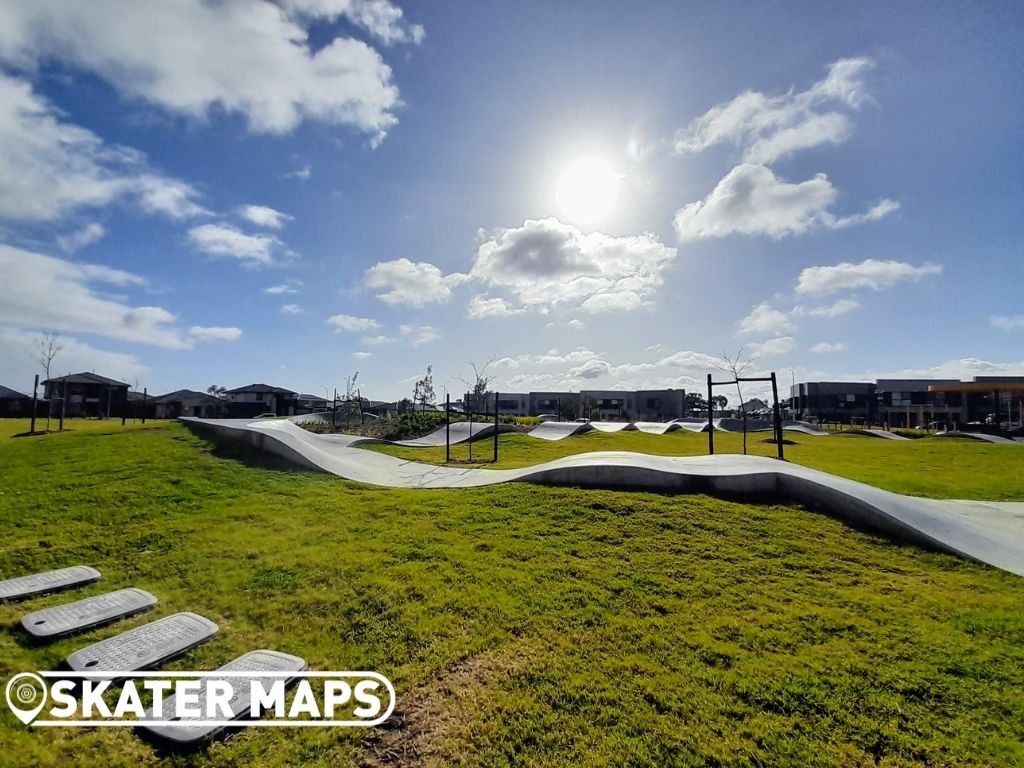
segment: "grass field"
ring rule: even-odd
[[[796,444],[783,446],[787,460],[901,493],[934,498],[967,498],[985,500],[1024,500],[1024,445],[1001,445],[946,438],[924,438],[905,442],[850,434],[810,436],[788,431],[785,438]],[[708,434],[679,431],[657,436],[636,431],[609,433],[596,431],[550,442],[523,434],[506,434],[499,436],[499,463],[492,465],[493,447],[491,439],[478,440],[472,447],[474,460],[482,457],[488,462],[469,465],[508,468],[526,466],[582,452],[618,450],[663,455],[707,455]],[[412,448],[389,445],[369,445],[363,447],[413,461],[444,464],[445,448]],[[716,452],[741,453],[743,436],[734,433],[715,432]],[[778,447],[765,441],[764,433],[748,434],[748,453],[775,457]],[[468,462],[470,446],[466,443],[451,447],[453,461]]]
[[[79,422],[70,433],[0,440],[0,578],[79,562],[98,566],[105,578],[84,590],[0,607],[0,675],[56,667],[74,649],[161,615],[189,609],[219,622],[220,636],[168,666],[175,669],[213,668],[250,649],[267,647],[301,655],[316,669],[373,669],[394,680],[399,708],[388,727],[370,731],[335,729],[255,729],[239,732],[189,758],[163,755],[125,729],[28,729],[0,706],[0,765],[66,766],[689,765],[1024,765],[1024,579],[983,566],[897,544],[792,506],[734,503],[703,497],[512,486],[456,491],[374,489],[283,467],[261,457],[214,447],[174,424]],[[793,457],[869,481],[871,455],[886,463],[885,480],[903,490],[941,487],[943,495],[1022,499],[1020,470],[1005,488],[988,476],[1014,467],[996,446],[920,441],[910,444],[832,437],[802,440]],[[147,588],[162,599],[155,612],[79,637],[33,648],[11,627],[25,611],[124,586]],[[701,437],[624,435],[614,444],[584,436],[576,449],[700,450]],[[572,446],[513,436],[502,450],[508,462],[546,459]],[[951,462],[950,478],[934,478],[937,462]],[[934,446],[893,460],[896,450]],[[26,429],[0,422],[7,436]]]

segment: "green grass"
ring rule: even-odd
[[[125,729],[28,729],[0,707],[0,765],[48,766],[631,765],[1024,765],[1024,580],[980,565],[894,543],[796,507],[733,503],[709,498],[514,486],[458,491],[391,490],[358,486],[331,477],[297,472],[252,455],[216,449],[172,423],[127,430],[111,424],[58,435],[0,440],[0,578],[80,562],[99,567],[105,578],[84,590],[0,607],[0,679],[25,670],[54,668],[74,649],[161,615],[191,609],[220,623],[219,637],[168,666],[176,669],[213,668],[250,649],[266,647],[303,655],[314,669],[374,669],[392,678],[399,692],[392,727],[368,732],[342,729],[249,729],[188,758],[163,755]],[[32,648],[11,626],[26,611],[133,584],[161,597],[157,611],[80,637]]]
[[[1001,445],[945,438],[926,438],[910,441],[894,441],[858,435],[807,436],[787,431],[786,438],[796,444],[783,446],[787,460],[896,492],[934,498],[966,498],[984,500],[1024,500],[1024,445]],[[473,446],[474,466],[501,468],[523,467],[587,451],[629,451],[672,456],[707,455],[708,434],[679,431],[657,436],[636,431],[609,433],[595,431],[550,442],[523,434],[499,435],[499,463],[492,465],[493,447],[491,439],[478,440]],[[410,460],[443,465],[445,448],[414,448],[386,445],[370,445],[363,448]],[[715,432],[716,451],[722,453],[742,453],[742,436],[734,433]],[[777,446],[764,442],[764,433],[748,434],[748,452],[755,455],[776,456]],[[452,446],[452,461],[468,462],[469,443]],[[482,457],[487,463],[475,462]]]

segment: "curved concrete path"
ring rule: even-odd
[[[939,432],[934,437],[947,438],[955,438],[968,439],[996,444],[1018,444],[1020,441],[1010,438],[982,433],[961,432],[955,431],[950,431],[946,432]]]
[[[677,492],[698,492],[716,495],[773,495],[820,508],[837,518],[878,529],[904,540],[953,553],[1024,576],[1024,503],[940,501],[905,496],[801,466],[762,457],[734,455],[666,457],[627,452],[591,452],[568,457],[530,467],[504,470],[474,469],[428,465],[354,447],[367,440],[355,436],[314,434],[287,420],[266,421],[181,419],[192,430],[223,439],[236,440],[278,455],[307,468],[374,485],[407,488],[465,488],[512,482]]]
[[[859,428],[857,429],[845,430],[836,434],[844,435],[849,434],[856,435],[860,435],[885,439],[896,441],[909,441],[911,438],[880,429]]]

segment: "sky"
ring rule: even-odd
[[[0,385],[31,391],[36,339],[56,331],[63,346],[51,373],[91,370],[153,393],[262,382],[319,395],[356,374],[364,397],[400,399],[431,364],[436,392],[462,393],[473,367],[487,364],[499,391],[701,387],[722,354],[753,358],[752,372],[777,371],[781,381],[1024,374],[1024,7],[1017,3],[710,3],[534,2],[394,3],[389,0],[92,0],[0,0]]]

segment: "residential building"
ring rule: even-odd
[[[263,384],[251,384],[246,386],[228,390],[225,394],[229,404],[229,409],[232,417],[243,418],[250,418],[265,413],[272,413],[279,416],[288,416],[296,414],[296,392],[279,387]]]
[[[861,382],[807,382],[793,385],[791,389],[791,409],[796,419],[850,423],[867,420],[874,414],[876,387],[875,383]]]
[[[223,418],[229,416],[229,403],[207,393],[183,389],[156,397],[150,398],[146,404],[147,416],[159,419],[172,419],[184,416],[206,418]]]
[[[32,397],[0,385],[0,418],[17,417],[28,417],[32,416],[33,402]],[[44,414],[47,406],[45,402],[40,401],[37,405],[37,414]]]
[[[55,408],[60,408],[60,399],[65,397],[64,412],[67,417],[119,417],[131,415],[127,406],[129,384],[88,372],[83,372],[49,379],[44,382],[44,396],[54,402]]]

